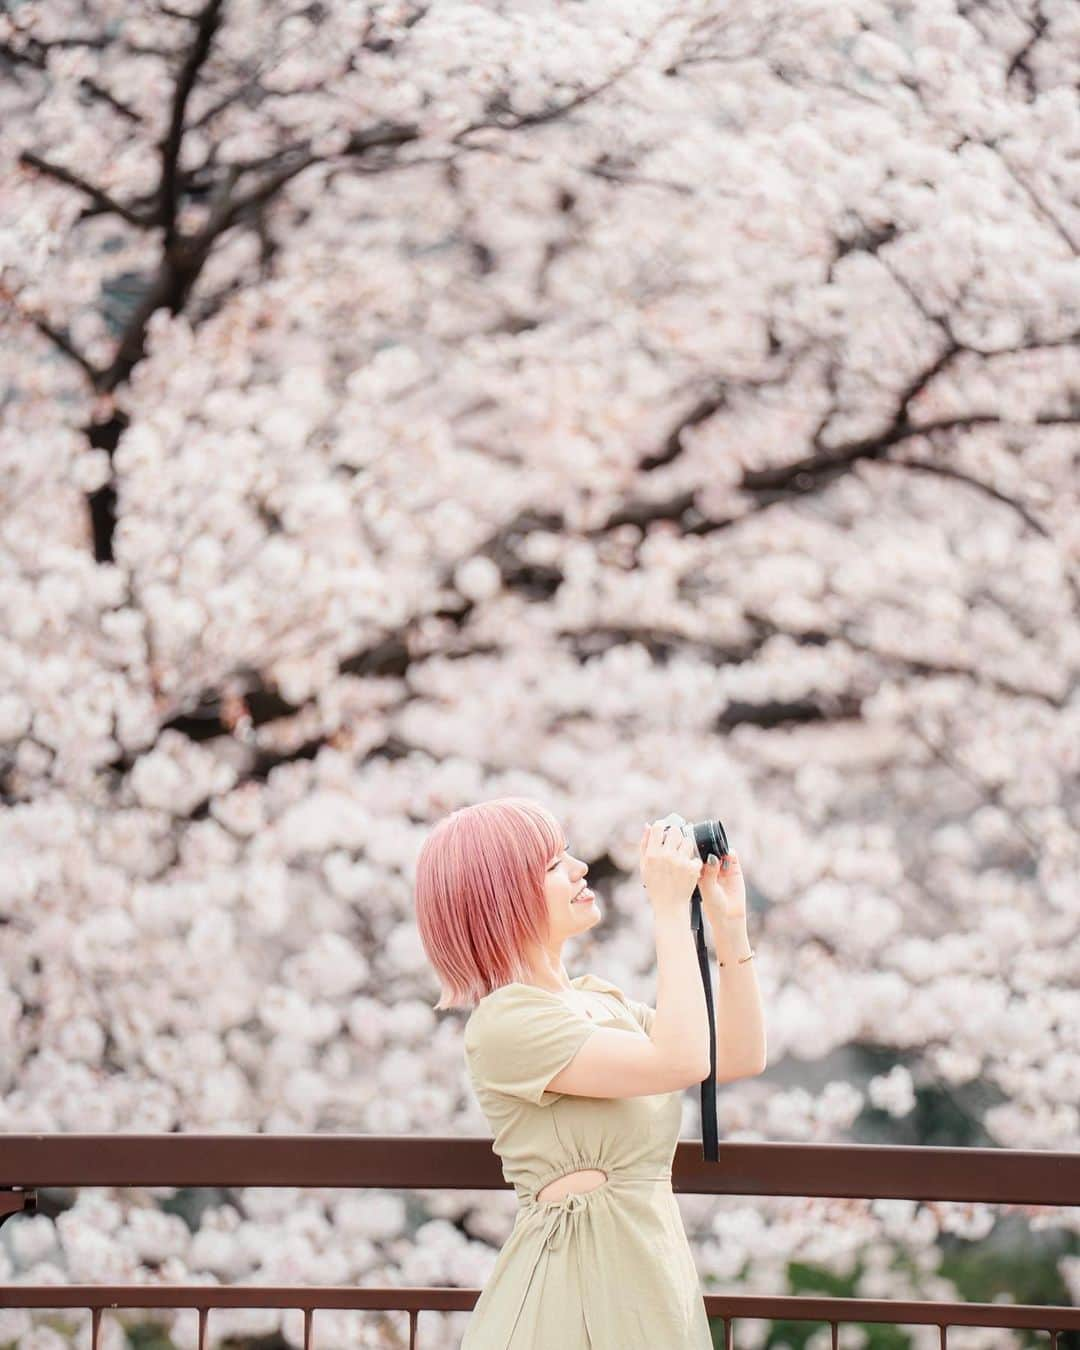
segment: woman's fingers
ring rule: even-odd
[[[639,852],[643,853],[652,846],[664,849],[669,852],[683,854],[694,857],[696,861],[701,862],[696,841],[680,828],[672,825],[654,822],[644,826],[639,843]]]

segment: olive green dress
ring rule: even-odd
[[[587,994],[591,1019],[552,992],[519,983],[506,984],[479,1001],[466,1023],[464,1039],[469,1076],[479,1103],[490,1124],[505,1179],[513,1184],[520,1202],[514,1224],[468,1322],[460,1350],[712,1350],[713,1344],[695,1267],[670,1179],[681,1124],[681,1091],[611,1100],[550,1092],[545,1087],[598,1027],[616,1027],[638,1037],[649,1033],[655,1013],[649,1006],[627,998],[614,984],[589,974],[571,980],[572,987]],[[590,1191],[540,1203],[536,1194],[554,1179],[580,1169],[603,1169],[609,1179]]]

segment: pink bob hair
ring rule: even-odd
[[[434,1010],[475,1006],[482,997],[508,982],[531,982],[527,953],[548,938],[548,912],[544,886],[546,867],[564,849],[565,833],[555,818],[535,802],[525,797],[504,797],[463,807],[440,819],[423,843],[416,864],[415,892],[418,930],[423,947],[440,980],[443,990]]]

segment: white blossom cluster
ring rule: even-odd
[[[28,0],[0,15],[0,357],[4,378],[0,460],[0,1132],[488,1133],[464,1072],[461,1016],[441,1016],[412,908],[415,858],[429,829],[448,810],[495,795],[532,795],[564,820],[578,855],[612,864],[601,923],[566,958],[652,1000],[656,960],[636,867],[637,822],[669,812],[722,818],[751,885],[751,935],[768,1030],[769,1072],[719,1093],[720,1139],[838,1142],[910,1123],[923,1096],[946,1104],[973,1143],[1012,1149],[1080,1148],[1080,577],[1078,196],[1080,13],[1064,0],[996,8],[913,0],[777,0],[736,10],[703,0],[570,3],[228,0],[186,106],[175,229],[189,241],[211,228],[224,166],[250,164],[231,189],[241,195],[302,152],[306,166],[215,238],[179,302],[152,308],[132,367],[105,381],[141,299],[169,277],[155,202],[177,73],[206,0]],[[59,1217],[19,1216],[0,1227],[0,1281],[483,1285],[514,1220],[513,1195],[242,1188],[188,1220],[158,1191],[82,1189]],[[792,1261],[823,1266],[868,1298],[958,1298],[939,1270],[943,1234],[977,1242],[1014,1209],[1033,1227],[1077,1232],[1077,1211],[964,1203],[679,1197],[704,1288],[785,1294]],[[318,1345],[407,1346],[408,1316],[318,1312]],[[0,1308],[0,1346],[53,1350],[86,1341],[85,1321]],[[210,1341],[275,1332],[303,1345],[300,1314],[215,1310]],[[97,561],[89,499],[116,490],[109,559]],[[457,1346],[465,1316],[423,1313],[421,1344]],[[177,1347],[197,1344],[192,1312],[162,1315]],[[120,1350],[132,1314],[104,1319],[104,1350]],[[355,136],[390,127],[400,143],[357,152]],[[1080,1299],[1080,1261],[1056,1263],[1073,1302]],[[698,1094],[686,1094],[685,1135],[700,1138]],[[920,1349],[938,1330],[906,1328]]]

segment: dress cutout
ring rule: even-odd
[[[493,1151],[501,1158],[503,1177],[515,1187],[519,1205],[513,1228],[474,1307],[459,1350],[714,1350],[701,1288],[670,1179],[681,1123],[681,1091],[628,1098],[593,1098],[547,1091],[545,1086],[599,1027],[618,1027],[633,1035],[648,1035],[655,1013],[648,1005],[627,998],[616,985],[588,973],[570,981],[573,988],[591,993],[592,1020],[550,991],[519,983],[506,984],[480,1000],[465,1025],[464,1040],[470,1082],[493,1133]],[[608,1178],[594,1189],[539,1203],[535,1196],[552,1180],[583,1169],[601,1169]]]

